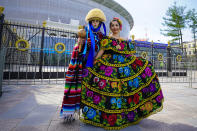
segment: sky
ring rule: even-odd
[[[131,35],[135,35],[135,39],[139,39],[148,38],[149,40],[150,41],[166,43],[170,40],[170,38],[162,35],[160,29],[165,29],[165,27],[161,24],[164,22],[163,17],[166,17],[166,12],[170,6],[172,6],[174,2],[176,2],[178,6],[186,6],[185,12],[186,11],[187,11],[194,8],[197,12],[197,0],[114,0],[117,2],[121,5],[132,15],[134,22],[134,26],[130,32]],[[184,29],[183,32],[183,41],[191,41],[193,40],[191,32],[189,29]]]

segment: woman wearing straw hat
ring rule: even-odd
[[[62,105],[60,113],[60,118],[62,118],[66,120],[74,120],[74,114],[78,113],[80,108],[81,88],[82,73],[82,69],[87,67],[91,67],[93,66],[94,58],[99,50],[100,47],[99,42],[102,37],[106,35],[106,30],[104,22],[106,21],[106,18],[102,10],[96,8],[89,11],[85,19],[88,24],[88,27],[84,27],[86,28],[84,29],[79,30],[78,35],[78,41],[75,47],[74,47],[70,63],[66,74],[66,78],[64,94]],[[101,32],[100,29],[103,26],[104,33]]]

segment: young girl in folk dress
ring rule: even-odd
[[[83,73],[81,97],[81,103],[80,107],[82,110],[82,114],[80,120],[86,123],[106,129],[114,130],[123,128],[137,123],[141,120],[162,109],[163,101],[163,96],[161,88],[159,82],[158,78],[151,63],[145,59],[132,55],[135,53],[134,46],[134,42],[126,40],[120,37],[120,32],[122,28],[122,23],[119,18],[114,18],[110,23],[110,28],[113,33],[109,36],[103,37],[100,42],[101,48],[96,57],[93,67],[88,67],[83,69]]]

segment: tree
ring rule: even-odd
[[[197,54],[196,45],[197,47],[196,40],[197,26],[197,11],[196,13],[195,9],[190,10],[188,11],[189,19],[189,23],[188,23],[190,28],[193,35],[194,41],[195,51],[196,56]]]
[[[188,17],[188,15],[185,11],[186,7],[182,6],[177,6],[175,1],[175,3],[170,7],[169,7],[166,13],[166,17],[163,17],[164,23],[161,24],[166,27],[167,27],[167,29],[161,30],[161,33],[165,36],[170,36],[172,38],[171,41],[172,42],[178,41],[178,42],[181,47],[183,52],[183,46],[182,31],[186,26],[186,21]]]

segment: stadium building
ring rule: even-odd
[[[123,24],[123,31],[121,32],[121,36],[126,37],[128,37],[130,31],[133,26],[133,21],[132,17],[126,9],[119,4],[113,0],[1,0],[0,2],[0,6],[6,7],[5,8],[4,13],[5,15],[5,19],[8,20],[26,23],[31,24],[37,24],[42,25],[43,21],[47,21],[49,23],[51,22],[52,24],[57,23],[61,23],[60,25],[63,23],[69,25],[76,26],[80,25],[84,25],[86,24],[85,19],[85,17],[89,10],[93,9],[94,8],[100,8],[105,13],[107,20],[106,22],[107,32],[109,32],[109,24],[110,20],[114,17],[118,17],[122,20]]]

